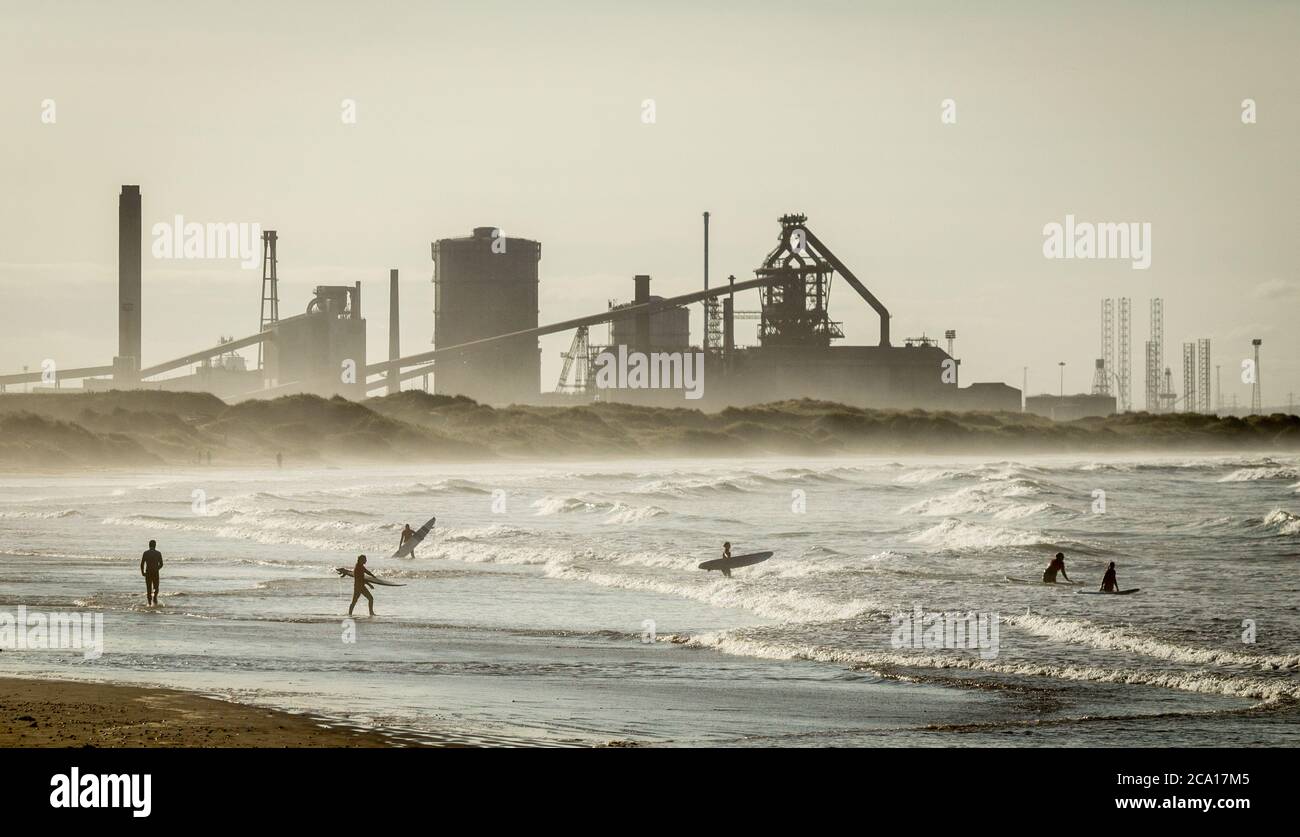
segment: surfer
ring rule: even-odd
[[[727,560],[731,559],[731,546],[730,542],[723,542],[722,559]],[[730,569],[725,567],[721,570],[725,578],[726,577],[730,579],[731,575]]]
[[[149,549],[142,554],[140,570],[146,581],[146,589],[147,605],[156,606],[160,579],[160,570],[163,565],[163,559],[161,554],[156,548],[156,540],[149,540]]]
[[[358,559],[353,569],[354,585],[354,592],[348,614],[350,617],[359,598],[364,595],[368,602],[370,616],[375,616],[373,596],[367,588],[368,582],[365,576],[376,577],[365,566],[367,559],[363,553]]]
[[[404,524],[404,527],[401,533],[399,545],[399,551],[415,534],[415,533],[408,524]],[[412,544],[410,551],[410,557],[414,558],[415,556],[414,552],[415,544]]]
[[[1112,560],[1109,564],[1104,576],[1101,587],[1101,592],[1112,593],[1118,592],[1119,589],[1116,576],[1115,564]]]
[[[1052,584],[1056,583],[1056,576],[1058,572],[1061,574],[1066,582],[1070,581],[1065,570],[1065,557],[1063,553],[1058,552],[1048,568],[1045,569],[1042,579],[1043,583],[1047,583]]]

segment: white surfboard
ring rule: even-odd
[[[381,579],[377,577],[367,576],[365,580],[367,584],[375,584],[383,586],[406,586],[406,585]],[[341,576],[354,577],[353,568],[339,567],[335,569]]]

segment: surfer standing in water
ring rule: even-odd
[[[1066,582],[1070,581],[1065,570],[1065,557],[1063,553],[1058,552],[1048,568],[1045,569],[1042,579],[1043,583],[1047,583],[1052,584],[1056,583],[1056,576],[1058,572],[1061,574]]]
[[[156,548],[156,540],[149,540],[149,549],[142,554],[140,570],[146,581],[146,591],[147,605],[156,606],[160,579],[160,570],[163,565],[163,559],[160,552]]]
[[[354,592],[348,613],[351,617],[356,604],[360,597],[364,595],[368,602],[370,616],[375,616],[373,596],[367,588],[366,574],[375,579],[375,575],[365,567],[367,559],[363,553],[358,559],[353,569],[354,585]]]
[[[1101,592],[1112,593],[1118,592],[1118,585],[1116,575],[1115,562],[1110,562],[1103,579],[1101,587]]]
[[[726,560],[731,558],[731,546],[730,542],[724,542],[722,552],[722,559]],[[722,572],[725,577],[730,578],[731,576],[730,568],[722,568]]]
[[[408,524],[404,524],[404,527],[401,533],[399,545],[399,550],[403,546],[413,537],[415,533]],[[410,557],[415,558],[415,546],[413,545],[410,551]]]

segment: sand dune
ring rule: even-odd
[[[1300,417],[1277,414],[1240,419],[1191,414],[1152,415],[1141,413],[1060,423],[1021,413],[969,413],[869,410],[813,400],[786,401],[716,412],[604,403],[570,407],[515,406],[495,408],[464,398],[409,392],[357,402],[300,395],[228,405],[210,394],[152,391],[77,394],[11,394],[0,396],[0,465],[11,468],[111,467],[193,463],[211,453],[215,464],[267,465],[280,453],[289,465],[355,462],[394,462],[611,456],[656,456],[871,453],[986,453],[1169,450],[1300,450]]]

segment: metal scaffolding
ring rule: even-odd
[[[1102,300],[1101,323],[1101,355],[1093,386],[1094,394],[1105,395],[1110,395],[1112,391],[1111,378],[1115,373],[1114,303],[1113,299],[1107,298]]]
[[[1210,368],[1211,364],[1211,347],[1209,338],[1200,338],[1197,342],[1197,347],[1198,403],[1199,412],[1208,414],[1213,412]]]
[[[1127,412],[1132,410],[1131,330],[1131,298],[1119,298],[1119,325],[1118,366],[1119,412]]]
[[[594,377],[588,326],[581,326],[576,329],[570,349],[562,354],[564,361],[555,392],[586,395],[594,391]],[[571,373],[573,373],[573,381],[569,382]]]
[[[1150,338],[1147,343],[1146,372],[1146,409],[1150,412],[1161,411],[1164,392],[1161,383],[1161,372],[1164,368],[1163,357],[1163,301],[1159,298],[1152,298],[1150,302]]]
[[[262,232],[263,256],[262,299],[259,332],[264,331],[279,320],[278,311],[278,287],[276,247],[277,243],[277,232],[272,229]],[[264,352],[263,343],[259,342],[257,368],[264,369]]]

